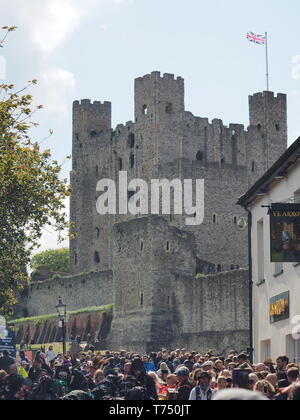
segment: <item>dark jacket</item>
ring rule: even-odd
[[[193,388],[192,384],[190,383],[188,379],[186,381],[181,384],[177,387],[178,393],[176,400],[179,401],[188,401],[192,390]]]
[[[15,363],[15,361],[12,357],[8,356],[4,356],[0,358],[0,370],[4,370],[5,371],[9,374],[9,367]]]

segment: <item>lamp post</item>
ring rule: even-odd
[[[58,313],[62,324],[62,331],[63,349],[63,354],[66,355],[66,317],[67,313],[66,309],[67,307],[62,301],[61,297],[59,297],[59,301],[56,307]]]

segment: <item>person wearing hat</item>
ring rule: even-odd
[[[264,365],[269,368],[271,374],[275,374],[276,372],[276,371],[274,367],[275,364],[274,364],[272,359],[267,359],[264,361]]]
[[[214,391],[210,388],[210,384],[212,379],[211,375],[207,372],[203,372],[199,374],[198,379],[198,384],[192,391],[189,398],[190,401],[208,401],[212,400],[213,392]]]
[[[167,378],[171,373],[170,369],[169,369],[167,364],[163,362],[160,365],[160,369],[157,373],[158,376],[162,382],[162,383],[166,385],[167,383]]]
[[[214,363],[212,361],[208,361],[206,362],[201,366],[204,371],[206,372],[211,371],[214,367]]]
[[[177,377],[178,381],[176,388],[177,392],[176,399],[178,401],[188,401],[189,399],[192,388],[192,385],[189,380],[189,375],[190,373],[188,368],[186,367],[180,367],[176,372]]]

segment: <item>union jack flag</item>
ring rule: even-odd
[[[259,45],[265,45],[266,43],[266,36],[256,34],[252,32],[248,32],[247,35],[247,39],[251,42],[255,43]]]

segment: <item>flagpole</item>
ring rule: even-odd
[[[268,46],[268,34],[267,32],[265,33],[266,39],[266,44],[265,42],[266,50],[266,75],[267,87],[267,91],[269,91],[269,63]]]

